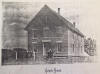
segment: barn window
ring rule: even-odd
[[[73,54],[75,51],[75,47],[73,43]]]
[[[32,33],[32,37],[35,38],[39,37],[40,35],[40,34],[39,30],[33,30]]]
[[[52,34],[50,34],[49,26],[48,28],[47,26],[43,28],[43,33],[44,37],[48,37]]]
[[[49,30],[49,27],[45,26],[47,27],[42,28],[45,30]]]
[[[58,43],[57,45],[58,49],[58,52],[61,52],[62,47],[62,43]]]
[[[81,54],[82,52],[82,45],[81,47]]]
[[[56,26],[56,32],[58,37],[61,37],[63,35],[64,29],[62,26],[58,26],[57,28]]]
[[[34,36],[35,38],[38,37],[38,30],[35,30],[34,32]]]
[[[74,32],[72,35],[73,41],[74,39]]]

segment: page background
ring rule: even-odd
[[[100,1],[98,0],[69,0],[71,1],[63,0],[41,0],[43,1],[37,0],[3,0],[3,2],[13,2],[11,1],[16,2],[16,1],[19,2],[54,2],[60,4],[60,3],[62,4],[64,3],[65,5],[69,3],[69,4],[71,3],[72,5],[75,4],[77,5],[78,4],[80,5],[80,9],[79,13],[81,13],[80,16],[81,20],[79,20],[80,24],[83,24],[80,26],[79,24],[78,28],[85,34],[86,34],[86,36],[95,38],[97,42],[97,50],[98,56],[96,60],[97,61],[98,61],[97,63],[89,64],[84,64],[86,63],[80,64],[60,64],[58,65],[59,64],[54,65],[56,64],[52,65],[14,65],[0,66],[0,74],[36,74],[34,73],[39,74],[45,74],[45,72],[44,72],[46,68],[52,68],[56,67],[61,69],[63,71],[57,74],[99,74],[100,72],[100,62],[99,64],[100,59],[99,54],[100,56],[100,49],[99,51],[100,45],[100,28],[99,30],[100,26],[100,20],[99,22],[100,16],[100,11],[99,7],[100,7],[99,3]],[[0,37],[2,36],[1,30],[2,30],[2,3],[0,3],[0,11],[1,9],[0,15],[1,19],[0,20]],[[1,40],[2,42],[1,37],[0,39],[0,48],[1,46]],[[1,64],[1,60],[0,62]]]

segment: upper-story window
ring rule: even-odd
[[[37,32],[39,31],[35,30],[33,34],[34,34],[34,38],[38,37],[38,33]]]
[[[82,54],[83,51],[83,47],[81,45],[81,49],[80,50]]]
[[[74,33],[72,33],[72,37],[74,41]]]
[[[42,29],[44,30],[49,30],[49,26],[48,28],[47,26]]]
[[[75,45],[73,43],[72,48],[74,50],[72,50],[74,54],[75,50]]]
[[[57,26],[59,33],[63,33],[64,28],[63,30],[62,26],[59,26],[58,28]]]
[[[56,30],[57,36],[62,36],[64,32],[64,28],[62,26],[58,26],[57,28],[56,26]]]
[[[32,29],[32,37],[35,38],[39,37],[40,35],[40,31],[37,29]]]
[[[48,26],[45,26],[43,29],[43,36],[45,37],[49,37],[50,35],[50,31]]]

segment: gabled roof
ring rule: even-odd
[[[74,25],[63,17],[62,16],[51,9],[46,5],[37,13],[37,14],[29,23],[26,27],[25,29],[28,30],[29,27],[33,28],[31,27],[35,26],[39,26],[37,25],[42,26],[47,25],[51,26],[62,25],[66,25],[69,29],[83,37],[85,36],[76,28],[75,27]]]

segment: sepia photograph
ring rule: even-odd
[[[96,59],[94,58],[97,56],[96,43],[96,39],[91,36],[87,36],[84,31],[83,32],[79,26],[80,25],[81,27],[80,19],[79,19],[81,16],[79,12],[77,12],[81,9],[77,8],[78,9],[74,8],[68,6],[69,10],[65,10],[68,8],[66,7],[62,7],[58,5],[47,3],[39,3],[23,2],[2,2],[3,16],[2,38],[2,65],[26,65],[45,64],[66,64],[85,63],[94,63]]]

